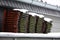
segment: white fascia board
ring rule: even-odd
[[[60,33],[49,33],[45,34],[41,33],[14,33],[4,32],[0,32],[0,37],[36,37],[47,38],[60,38]]]

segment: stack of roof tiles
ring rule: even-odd
[[[18,32],[18,21],[19,13],[17,11],[13,11],[9,10],[8,13],[6,10],[5,14],[3,27],[3,32]]]
[[[28,32],[27,31],[28,24],[29,16],[28,14],[25,14],[23,12],[20,18],[20,21],[19,26],[20,24],[19,28],[20,28],[19,32],[24,33]],[[20,12],[20,14],[21,14],[21,13]]]

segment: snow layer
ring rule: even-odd
[[[45,17],[43,16],[45,15],[41,15],[36,13],[29,12],[28,14],[33,16],[37,16],[41,18]]]
[[[45,21],[50,22],[53,20],[49,18],[44,18]]]
[[[16,11],[21,11],[21,12],[25,13],[29,10],[23,9],[12,9]]]

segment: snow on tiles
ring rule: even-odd
[[[36,16],[36,13],[29,12],[28,14],[34,16]]]
[[[45,17],[44,16],[44,15],[37,14],[35,15],[41,18]]]
[[[45,15],[41,15],[36,13],[29,12],[28,14],[33,16],[37,16],[41,18],[45,17],[43,16]]]
[[[45,21],[50,22],[53,20],[49,18],[44,18]]]
[[[29,10],[23,9],[12,9],[16,11],[21,11],[21,12],[25,13]]]

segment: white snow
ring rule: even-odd
[[[33,16],[37,16],[41,18],[45,17],[43,16],[45,15],[41,15],[36,13],[29,12],[28,14]]]
[[[28,14],[34,16],[36,16],[36,13],[29,12]]]
[[[43,18],[44,16],[45,15],[36,14],[38,17]]]
[[[25,13],[29,10],[23,9],[12,9],[16,11],[21,11],[21,12]]]
[[[45,21],[50,22],[53,20],[49,18],[44,18]]]

